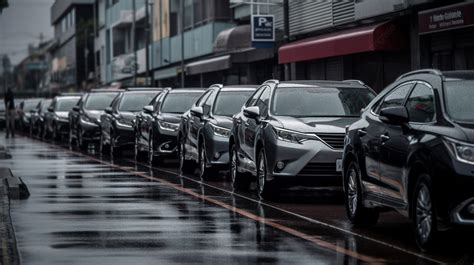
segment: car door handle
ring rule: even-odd
[[[381,136],[380,134],[380,138],[381,142],[388,142],[386,141],[390,140],[390,136],[386,134],[382,134]]]
[[[359,129],[357,132],[359,137],[363,137],[363,136],[367,135],[367,132],[365,128],[363,129]]]

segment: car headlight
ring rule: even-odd
[[[230,136],[230,129],[229,129],[215,125],[215,124],[210,123],[210,125],[213,131],[214,135],[222,137],[229,138]]]
[[[132,126],[131,124],[128,124],[122,121],[118,120],[116,122],[117,126],[129,129],[133,127]]]
[[[98,123],[91,118],[87,116],[81,116],[80,121],[85,124],[91,126],[98,126]]]
[[[459,161],[464,163],[473,164],[474,166],[474,144],[471,144],[462,142],[452,139],[446,138],[446,139],[445,143],[453,156]]]
[[[293,143],[298,143],[300,144],[308,140],[316,140],[318,139],[315,135],[293,131],[285,129],[280,128],[272,127],[275,134],[278,140],[280,140]]]
[[[162,121],[158,121],[158,126],[159,124],[160,129],[168,131],[172,131],[174,132],[179,130],[179,124],[173,123]]]

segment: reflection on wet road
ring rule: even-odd
[[[384,263],[429,264],[437,259],[375,242],[357,234],[329,227],[326,223],[319,223],[299,217],[275,207],[241,196],[235,196],[225,190],[224,184],[215,188],[169,172],[153,169],[130,162],[126,159],[112,163],[108,158],[86,155],[57,146],[25,138],[6,140],[1,136],[0,144],[5,144],[10,148],[13,160],[0,160],[0,167],[11,167],[14,174],[21,176],[30,189],[31,197],[23,201],[12,201],[12,217],[23,264],[140,264],[200,263],[209,264],[339,264]],[[328,218],[335,214],[330,207],[318,210]],[[303,203],[300,212],[305,212]]]

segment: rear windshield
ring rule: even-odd
[[[189,93],[171,93],[167,95],[162,104],[161,108],[161,112],[166,113],[182,114],[183,113],[190,109],[192,105],[202,94],[202,92],[197,93],[193,93],[191,92]]]
[[[456,80],[452,81],[445,81],[445,88],[446,106],[448,114],[452,119],[459,122],[470,123],[474,123],[474,106],[473,102],[474,96],[474,80]]]
[[[119,111],[133,112],[137,112],[143,109],[143,107],[149,104],[157,94],[159,92],[149,92],[145,93],[125,93],[122,98],[119,107]]]
[[[214,115],[231,116],[239,112],[242,107],[249,98],[253,93],[255,91],[221,91],[218,95],[216,101],[213,112]]]
[[[104,110],[110,105],[113,100],[118,94],[118,92],[110,92],[108,93],[93,93],[89,95],[85,103],[84,108],[87,110]]]
[[[347,116],[352,117],[360,116],[361,109],[365,108],[375,96],[370,90],[357,88],[331,88],[309,87],[300,87],[296,88],[278,88],[275,93],[271,110],[274,115],[282,116],[305,117],[343,117]]]
[[[80,98],[72,98],[68,99],[64,99],[58,100],[57,105],[57,111],[63,112],[67,112],[72,110],[72,109],[77,103],[79,99]]]

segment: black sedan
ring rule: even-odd
[[[417,244],[421,249],[426,250],[433,246],[439,228],[454,225],[474,225],[474,104],[474,71],[466,72],[443,72],[428,69],[412,72],[404,75],[386,89],[365,109],[360,120],[349,127],[347,132],[343,164],[344,172],[344,185],[347,213],[349,218],[354,225],[364,226],[376,224],[380,212],[388,209],[395,210],[412,220]]]
[[[101,133],[100,128],[100,118],[104,111],[123,90],[107,89],[95,89],[88,93],[84,94],[78,102],[69,113],[68,117],[69,123],[69,144],[71,145],[75,142],[80,148],[85,149],[89,143],[99,142]]]
[[[244,104],[254,92],[257,86],[233,86],[213,85],[208,89],[206,99],[201,101],[202,104],[193,106],[190,111],[190,115],[183,117],[183,120],[179,137],[181,149],[180,156],[182,171],[193,171],[195,163],[199,163],[199,172],[201,179],[205,179],[211,176],[220,169],[227,168],[229,163],[229,138],[232,125],[232,116],[241,110]]]
[[[78,102],[81,97],[79,96],[58,96],[53,99],[52,104],[48,107],[47,111],[44,116],[44,126],[42,130],[46,136],[50,136],[54,139],[58,139],[69,134],[69,124],[68,117],[69,113]]]
[[[165,158],[176,156],[177,140],[181,117],[202,94],[205,90],[200,89],[167,89],[161,94],[154,105],[146,106],[142,114],[137,116],[135,128],[136,133],[135,148],[136,158],[141,159],[146,153],[150,164],[157,164]]]
[[[30,118],[31,124],[29,128],[29,131],[30,135],[36,134],[41,137],[43,136],[43,129],[45,116],[47,112],[47,110],[51,104],[52,100],[50,99],[43,99],[37,104],[36,108],[30,111],[31,115]]]
[[[110,106],[105,109],[105,113],[101,116],[100,123],[101,127],[100,142],[100,149],[102,153],[106,153],[107,147],[110,151],[111,156],[119,156],[124,149],[134,146],[135,133],[133,129],[133,121],[138,113],[156,97],[162,90],[157,88],[152,88],[148,89],[128,89],[127,91],[123,92],[112,102]]]

